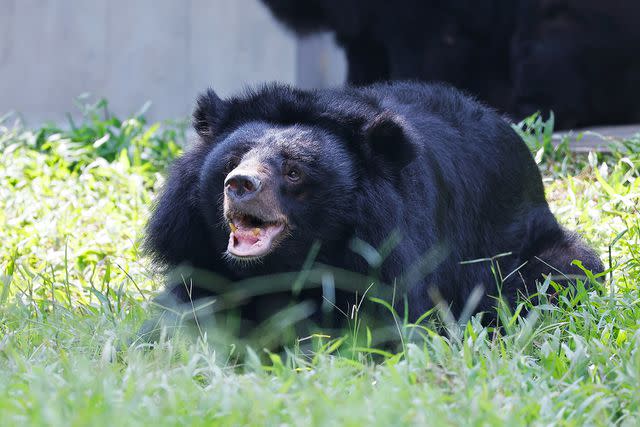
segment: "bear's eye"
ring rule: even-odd
[[[300,177],[300,173],[297,169],[293,168],[292,168],[290,169],[289,169],[286,175],[288,180],[291,182],[295,182],[299,181]]]

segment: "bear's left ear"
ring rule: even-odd
[[[385,161],[398,168],[404,167],[414,159],[417,151],[413,142],[409,139],[406,131],[402,123],[402,119],[389,112],[385,112],[380,114],[365,125],[363,131],[366,144],[369,146],[374,155],[381,157]]]
[[[192,123],[198,135],[207,141],[216,136],[218,132],[218,125],[225,106],[225,102],[217,96],[217,94],[211,89],[209,89],[198,97],[196,107],[193,113],[193,118]]]

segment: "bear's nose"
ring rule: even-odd
[[[232,197],[236,199],[248,199],[254,196],[261,189],[261,181],[258,177],[246,174],[237,173],[228,175],[224,183],[227,193]]]

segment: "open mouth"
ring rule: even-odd
[[[228,247],[228,252],[235,257],[246,258],[254,258],[264,256],[272,250],[276,242],[277,238],[281,235],[285,228],[285,224],[281,222],[264,220],[251,215],[240,214],[232,216],[229,220],[230,233]]]

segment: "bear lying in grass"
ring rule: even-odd
[[[148,225],[147,245],[157,261],[172,269],[186,264],[193,268],[169,283],[169,294],[183,302],[232,291],[247,296],[242,303],[242,316],[257,324],[271,310],[286,307],[287,297],[304,295],[312,303],[314,316],[328,295],[318,287],[299,293],[282,277],[277,299],[267,292],[251,288],[261,282],[248,280],[259,276],[300,271],[308,258],[320,265],[366,276],[375,270],[380,282],[394,288],[396,307],[413,322],[434,306],[433,295],[439,295],[458,316],[475,288],[481,286],[485,294],[473,311],[493,313],[498,293],[511,304],[519,294],[530,295],[536,292],[536,283],[551,273],[560,283],[584,274],[572,261],[577,260],[596,274],[604,269],[597,255],[580,238],[558,225],[545,199],[541,175],[526,145],[505,121],[494,112],[450,87],[406,82],[355,88],[307,91],[273,84],[222,101],[211,89],[199,98],[193,119],[198,140],[174,165]],[[368,286],[366,280],[359,289],[351,288],[332,296],[332,305],[345,311]],[[500,255],[494,262],[468,262]],[[361,247],[379,249],[362,252]]]

